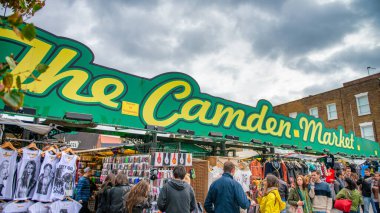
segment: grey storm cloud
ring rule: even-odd
[[[270,15],[274,18],[267,20],[259,20],[255,27],[247,28],[247,37],[252,41],[253,51],[262,57],[281,58],[286,60],[318,50],[332,46],[343,39],[346,34],[356,31],[358,29],[360,21],[354,11],[350,7],[343,3],[337,2],[321,5],[313,1],[291,0],[285,3],[280,9]],[[241,23],[244,27],[253,20],[249,19]]]

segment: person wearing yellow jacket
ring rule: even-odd
[[[279,182],[278,178],[273,175],[269,174],[266,177],[263,182],[264,186],[264,191],[263,193],[259,193],[258,201],[260,208],[260,213],[279,213],[286,208],[286,204],[281,198],[278,189]]]

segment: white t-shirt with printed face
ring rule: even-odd
[[[34,192],[33,200],[36,200],[44,202],[48,202],[52,201],[51,198],[51,194],[53,186],[53,182],[55,175],[56,168],[58,161],[58,159],[56,155],[51,154],[47,152],[45,155],[43,162],[41,166],[40,172],[37,180],[35,194]]]
[[[49,213],[50,211],[50,209],[51,203],[46,203],[38,202],[30,206],[28,210],[29,210],[29,213]]]
[[[63,152],[60,160],[58,164],[57,164],[55,177],[54,179],[51,197],[52,200],[61,200],[66,196],[71,196],[73,195],[74,185],[74,181],[76,169],[76,161],[78,156],[76,155],[70,155],[66,153]]]
[[[249,191],[250,187],[250,179],[251,175],[252,175],[250,170],[245,171],[237,169],[236,170],[234,175],[234,179],[238,182],[239,182],[242,187],[244,191],[245,192]]]
[[[38,176],[40,170],[41,160],[41,150],[31,150],[23,147],[23,150],[22,158],[18,165],[19,169],[17,173],[16,190],[14,196],[14,200],[22,200],[31,199],[33,195],[36,188]]]
[[[4,206],[3,213],[26,213],[28,212],[28,208],[34,204],[34,202],[30,201],[17,202],[11,201],[13,202],[9,202],[5,207]]]
[[[17,163],[17,155],[18,155],[17,151],[0,148],[0,199],[12,199],[13,197],[13,183],[15,175]]]
[[[82,207],[83,206],[79,203],[75,201],[57,201],[53,203],[52,203],[50,207],[51,213],[78,213]]]

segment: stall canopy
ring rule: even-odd
[[[27,123],[17,119],[1,118],[0,119],[0,124],[7,125],[13,125],[18,126],[25,129],[38,134],[43,135],[47,135],[53,128],[54,127],[43,125],[35,124],[31,123]]]
[[[74,40],[61,37],[40,29],[36,32],[38,37],[31,41],[19,38],[10,28],[0,28],[0,57],[3,58],[12,53],[16,56],[19,65],[11,72],[18,73],[28,70],[34,70],[37,65],[41,63],[47,64],[49,68],[43,73],[37,75],[39,81],[20,75],[22,89],[27,91],[24,102],[24,114],[29,111],[32,116],[67,124],[72,122],[74,127],[103,125],[116,127],[121,130],[126,129],[148,129],[165,133],[176,133],[215,137],[247,144],[258,141],[265,142],[270,142],[270,146],[277,147],[283,145],[292,146],[296,149],[320,151],[327,150],[331,153],[341,152],[352,155],[379,156],[379,146],[377,142],[356,137],[353,132],[347,132],[341,127],[334,129],[327,128],[322,120],[306,114],[298,114],[296,118],[292,118],[274,113],[272,105],[268,100],[260,100],[255,107],[231,101],[204,93],[197,82],[191,77],[183,73],[165,73],[150,79],[137,76],[121,71],[93,64],[94,55],[89,48]]]

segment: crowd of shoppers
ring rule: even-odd
[[[268,174],[262,182],[263,184],[258,193],[257,202],[253,201],[234,178],[235,166],[232,162],[228,161],[224,164],[224,172],[222,176],[211,184],[204,205],[204,209],[209,213],[221,213],[225,212],[234,213],[246,212],[253,205],[259,207],[259,213],[280,213],[284,212],[295,213],[332,213],[335,204],[342,199],[350,201],[349,210],[343,213],[365,213],[379,213],[379,195],[380,173],[376,172],[372,175],[369,169],[365,169],[364,177],[352,172],[350,168],[335,173],[335,180],[331,183],[326,183],[321,177],[320,171],[312,171],[310,175],[296,177],[294,184],[289,185],[280,178],[278,173]],[[149,181],[144,180],[133,186],[129,185],[127,176],[121,173],[116,175],[109,173],[96,195],[96,213],[112,212],[127,213],[141,213],[151,208],[150,187]],[[197,204],[194,191],[190,184],[190,178],[183,166],[176,166],[173,171],[174,179],[168,181],[163,187],[158,197],[157,204],[160,212],[173,213],[180,212],[201,213],[202,207]],[[75,198],[78,202],[82,203],[83,207],[80,212],[89,212],[87,205],[88,201],[91,196],[91,168],[86,168],[83,175],[78,182]]]

